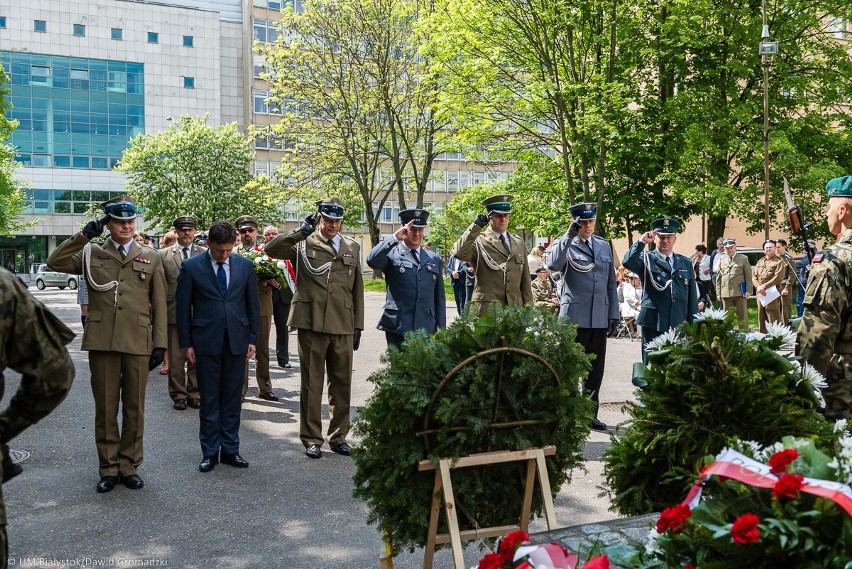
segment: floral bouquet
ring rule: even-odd
[[[756,569],[782,567],[847,569],[852,566],[852,468],[852,435],[845,431],[845,420],[836,425],[838,437],[830,455],[820,451],[811,439],[790,437],[765,448],[752,441],[737,441],[714,458],[705,458],[706,466],[684,502],[663,510],[643,552],[639,552],[631,562],[633,567],[662,568],[745,567]]]
[[[529,544],[529,535],[522,531],[515,531],[502,538],[498,545],[497,551],[486,554],[479,562],[477,569],[578,569],[578,556],[570,553],[558,543],[535,545]],[[594,556],[580,569],[610,569],[610,565],[606,555],[602,556]]]
[[[265,253],[262,249],[255,248],[249,251],[245,251],[240,254],[252,261],[258,286],[264,281],[273,280],[277,280],[282,287],[290,287],[284,273],[286,267],[283,261],[276,261]]]

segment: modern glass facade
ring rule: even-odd
[[[0,59],[10,78],[12,108],[7,111],[7,117],[20,123],[8,142],[17,147],[16,160],[29,167],[92,169],[112,170],[131,138],[144,132],[145,120],[144,91],[144,65],[140,63],[78,58],[5,51],[0,51]],[[71,203],[77,200],[64,198],[58,201]]]

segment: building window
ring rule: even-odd
[[[51,86],[50,67],[36,65],[32,65],[30,69],[30,83],[34,85],[45,86]]]
[[[183,77],[183,84],[184,88],[190,89],[194,89],[195,87],[194,77]]]
[[[194,36],[184,35],[183,38],[183,46],[186,47],[193,47],[194,45]]]
[[[70,87],[73,89],[89,90],[89,71],[86,69],[78,69],[70,68]]]
[[[34,28],[33,28],[35,32],[45,32],[47,31],[46,22],[47,21],[41,20],[34,20]]]
[[[832,18],[829,24],[829,32],[833,38],[843,40],[846,36],[846,21],[842,18]]]
[[[277,22],[263,19],[253,19],[253,27],[254,39],[262,43],[275,43],[279,35],[279,31],[275,24]]]
[[[156,32],[148,32],[147,37],[148,35],[148,43],[155,44],[159,43],[158,42],[158,33]]]
[[[111,28],[111,39],[116,40],[122,40],[123,38],[123,30],[120,28]]]
[[[73,34],[74,36],[83,37],[86,35],[85,30],[85,25],[81,24],[73,24]]]
[[[6,16],[0,16],[0,29],[5,29],[7,26],[6,19],[7,21]]]

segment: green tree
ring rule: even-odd
[[[15,177],[15,171],[20,165],[14,160],[15,148],[9,145],[0,143],[0,234],[9,235],[32,224],[23,222],[20,218],[21,213],[26,206],[25,194],[21,189],[22,182]],[[8,140],[14,130],[18,127],[18,122],[7,118],[5,110],[11,107],[7,100],[10,92],[6,85],[10,79],[0,64],[0,142]]]
[[[140,135],[132,139],[116,169],[126,175],[129,192],[144,211],[144,219],[160,230],[167,230],[176,216],[193,215],[203,229],[217,219],[233,220],[240,215],[253,215],[262,223],[279,223],[285,215],[278,205],[281,201],[281,190],[264,177],[254,179],[247,169],[254,160],[253,140],[240,133],[235,123],[214,127],[206,125],[207,117],[182,116],[166,130],[154,135]]]

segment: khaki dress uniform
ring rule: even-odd
[[[471,302],[470,312],[480,317],[492,302],[498,302],[503,305],[515,304],[523,305],[532,303],[533,299],[526,247],[523,241],[516,235],[509,235],[510,253],[505,250],[498,237],[489,227],[483,228],[473,222],[453,246],[451,255],[459,260],[469,262],[475,269],[475,282]]]
[[[273,314],[272,294],[273,290],[267,281],[258,281],[258,292],[260,307],[260,322],[255,357],[255,375],[260,396],[272,394],[272,384],[270,372],[270,353],[269,346]],[[249,385],[249,366],[247,362],[244,377],[244,383],[242,393],[243,400],[247,393]],[[246,253],[245,248],[241,245],[234,249],[235,253],[242,255]],[[255,251],[261,250],[255,247]]]
[[[180,347],[177,331],[176,308],[175,296],[178,277],[183,260],[183,247],[177,244],[160,251],[167,287],[168,333],[169,383],[169,395],[174,402],[200,398],[195,366],[186,359],[184,352]],[[205,253],[207,249],[193,244],[187,248],[187,257],[191,257]]]
[[[115,243],[108,237],[103,245],[91,244],[89,267],[84,273],[83,249],[90,242],[81,232],[61,244],[48,258],[47,263],[53,270],[85,275],[89,289],[89,311],[83,335],[82,349],[88,351],[93,394],[95,401],[95,435],[99,458],[99,472],[101,476],[132,476],[143,460],[143,437],[145,392],[149,370],[149,360],[154,348],[166,349],[168,324],[166,283],[160,255],[153,249],[131,242],[128,254],[122,259]],[[118,284],[106,291],[100,291],[95,287],[113,282]],[[122,426],[120,434],[117,417],[120,401],[122,409]]]
[[[780,293],[786,280],[785,267],[784,261],[779,256],[774,256],[773,258],[763,257],[757,263],[753,272],[753,278],[755,286],[764,285],[767,289],[775,285]],[[782,317],[782,299],[779,297],[764,307],[758,300],[758,308],[759,328],[761,333],[766,333],[766,322],[783,322]]]
[[[752,272],[747,256],[737,253],[732,257],[726,254],[722,254],[716,278],[716,288],[718,296],[722,299],[724,310],[733,308],[737,310],[741,330],[748,330],[748,323],[747,300],[742,292],[741,283],[746,282],[746,291],[751,291],[753,287]]]
[[[353,354],[353,338],[356,329],[364,330],[364,292],[360,258],[360,247],[355,240],[341,235],[337,252],[318,230],[306,237],[298,230],[288,235],[280,235],[265,246],[265,252],[273,258],[290,260],[296,270],[297,286],[292,301],[288,325],[298,330],[298,348],[301,367],[300,414],[300,438],[306,449],[312,445],[323,446],[321,411],[324,372],[328,373],[329,424],[327,435],[332,449],[345,442],[350,426],[350,400]]]

